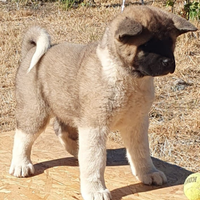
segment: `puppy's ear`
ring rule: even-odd
[[[115,32],[115,38],[118,40],[122,42],[127,40],[127,39],[131,37],[131,38],[138,35],[142,32],[142,25],[139,23],[127,17],[120,22],[118,27],[116,31]]]
[[[174,25],[177,29],[178,30],[178,34],[180,35],[187,32],[192,31],[196,31],[198,30],[195,26],[185,19],[176,15],[172,14],[171,13],[171,17],[174,23]]]

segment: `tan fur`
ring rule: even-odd
[[[140,57],[143,53],[138,51],[138,47],[146,42],[155,34],[162,41],[167,35],[173,39],[172,52],[174,49],[176,37],[181,34],[188,31],[196,31],[195,27],[185,20],[152,7],[143,6],[127,7],[124,12],[118,15],[108,26],[100,42],[84,45],[65,43],[58,44],[50,47],[50,38],[44,29],[37,27],[31,28],[25,37],[23,49],[23,60],[18,70],[16,78],[16,92],[17,106],[16,110],[17,126],[14,149],[10,173],[18,177],[28,176],[33,173],[33,167],[30,158],[30,150],[33,142],[45,127],[51,117],[57,116],[54,128],[62,143],[68,151],[79,158],[81,182],[81,192],[85,200],[110,200],[111,196],[105,185],[104,178],[104,173],[106,162],[106,141],[107,135],[110,131],[119,130],[121,134],[127,149],[127,154],[133,174],[145,184],[164,184],[167,180],[164,174],[155,168],[150,157],[148,141],[148,114],[154,98],[154,92],[153,77],[147,76],[141,78],[134,74],[134,64],[136,55]],[[34,55],[38,61],[33,68],[31,61]],[[134,37],[134,42],[131,40],[123,41],[126,35]],[[34,40],[36,47],[29,42]],[[27,69],[31,70],[27,75]]]

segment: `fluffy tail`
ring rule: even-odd
[[[37,63],[40,59],[47,51],[50,48],[51,44],[51,40],[49,35],[46,31],[45,29],[41,28],[36,26],[29,29],[25,35],[22,45],[22,59],[25,58],[26,55],[28,51],[32,48],[36,46],[36,50],[33,56],[29,67],[27,71],[28,74],[31,70]]]

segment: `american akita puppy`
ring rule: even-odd
[[[150,6],[130,6],[117,16],[107,27],[101,41],[85,45],[71,44],[66,42],[51,46],[50,37],[46,31],[39,27],[33,27],[25,35],[22,48],[22,62],[16,76],[16,98],[17,104],[16,111],[17,127],[14,142],[12,163],[10,169],[10,173],[17,177],[25,177],[34,173],[34,167],[30,158],[31,149],[35,140],[45,128],[51,117],[56,116],[55,130],[65,148],[72,154],[78,157],[80,166],[81,190],[84,200],[110,200],[111,196],[105,185],[104,178],[104,172],[106,164],[106,139],[109,132],[119,130],[122,135],[133,174],[145,184],[163,185],[167,180],[164,173],[156,169],[152,162],[149,151],[148,138],[148,114],[154,98],[154,90],[153,77],[173,73],[175,69],[174,51],[176,39],[180,34],[197,30],[191,23],[180,17]]]

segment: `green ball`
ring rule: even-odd
[[[194,173],[190,175],[186,178],[184,185],[184,192],[186,196],[189,200],[200,200],[200,173]]]

